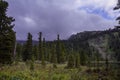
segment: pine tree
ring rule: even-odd
[[[0,0],[0,63],[11,63],[13,61],[14,51],[15,46],[16,38],[15,32],[12,30],[14,26],[15,25],[11,23],[13,22],[16,20],[12,18],[14,17],[8,17],[6,13],[7,12],[8,4],[6,1]]]
[[[119,63],[120,59],[120,52],[119,54],[120,50],[120,29],[119,31],[120,27],[120,16],[116,18],[118,19],[115,20],[117,20],[119,25],[115,27],[119,30],[118,33],[118,37],[116,37],[115,41],[116,39],[116,43],[114,40],[115,43],[114,44],[115,46],[113,47],[117,46],[116,47],[115,49],[114,47],[114,51],[116,55],[117,60]],[[116,10],[120,10],[120,0],[118,0],[118,2],[115,8],[113,9]],[[119,65],[120,67],[120,64]]]
[[[43,40],[43,50],[44,60],[47,61],[47,43],[44,37]]]
[[[65,52],[64,45],[61,44],[60,37],[58,33],[57,37],[56,46],[56,50],[57,62],[60,63],[64,63],[65,59]]]
[[[57,38],[56,49],[57,61],[59,63],[61,63],[60,56],[61,52],[60,45],[60,40],[59,35],[58,33]]]
[[[113,10],[119,10],[120,8],[120,1],[118,0],[117,6],[113,8],[115,9]],[[120,16],[118,17],[117,18],[116,20],[118,21],[118,24],[120,24]],[[120,28],[120,26],[116,26],[116,28]]]
[[[23,59],[24,61],[31,60],[32,60],[32,37],[31,33],[28,33],[28,36],[27,41],[25,45],[25,49],[23,55]]]
[[[39,53],[39,60],[42,60],[42,32],[39,32],[39,47],[38,45],[39,49],[38,47]]]
[[[112,41],[115,42],[115,46],[113,45],[114,46],[110,46],[113,50],[114,51],[116,56],[115,57],[118,62],[120,61],[120,16],[115,20],[117,20],[119,25],[115,27],[119,30],[118,34],[118,38],[116,40],[118,41]],[[120,9],[120,0],[118,0],[117,6],[113,9],[116,10]],[[119,70],[120,72],[119,66],[120,68],[120,63],[118,63],[118,67],[117,74],[118,75],[119,75]],[[120,76],[118,76],[117,75],[117,79],[115,80],[119,79],[118,80],[120,79]],[[116,45],[116,49],[115,47]],[[107,60],[106,61],[107,63]]]
[[[45,65],[45,38],[43,38],[43,48],[42,57],[42,61],[41,63],[44,67]]]

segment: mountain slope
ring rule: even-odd
[[[111,59],[112,57],[112,53],[108,48],[108,37],[110,37],[110,34],[117,34],[119,31],[119,29],[118,29],[114,28],[116,29],[111,29],[103,31],[89,31],[81,32],[73,35],[68,39],[71,41],[84,42],[88,42],[89,44],[89,46],[91,46],[97,50],[101,55],[104,60],[106,57],[107,54],[108,56],[108,58]]]

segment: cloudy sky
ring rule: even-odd
[[[13,16],[16,19],[15,24],[14,30],[17,32],[17,39],[20,40],[25,40],[27,36],[27,33],[30,32],[33,34],[33,39],[36,39],[37,41],[38,36],[38,32],[42,31],[43,32],[43,36],[48,40],[52,40],[56,39],[56,35],[59,33],[62,39],[66,39],[72,34],[74,34],[83,31],[98,30],[102,30],[106,29],[111,28],[116,24],[115,19],[115,18],[118,14],[118,12],[117,11],[113,11],[113,7],[116,5],[117,1],[118,0],[5,0],[9,2],[8,14],[9,16]]]

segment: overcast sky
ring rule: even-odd
[[[14,30],[17,32],[17,39],[20,40],[25,40],[27,37],[27,33],[30,32],[33,34],[33,39],[36,39],[37,41],[38,36],[38,32],[42,31],[43,32],[43,36],[48,40],[52,40],[56,39],[56,35],[59,33],[62,39],[66,39],[72,34],[74,34],[82,31],[95,30],[102,30],[110,28],[113,28],[115,24],[115,17],[118,16],[118,12],[117,11],[113,11],[113,7],[116,5],[117,1],[118,0],[5,0],[9,2],[8,14],[9,16],[13,16],[16,19],[15,24]]]

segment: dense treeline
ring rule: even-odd
[[[78,65],[85,65],[87,62],[87,60],[90,54],[89,53],[91,52],[89,48],[89,44],[87,42],[81,43],[83,42],[76,42],[64,41],[60,40],[60,35],[57,35],[57,39],[54,41],[49,42],[45,41],[45,38],[42,39],[42,32],[40,32],[39,37],[39,43],[36,45],[32,45],[32,36],[29,32],[28,35],[28,37],[26,43],[24,44],[19,44],[18,42],[16,50],[16,56],[18,60],[19,58],[19,61],[24,60],[22,61],[32,60],[32,59],[36,60],[40,60],[41,62],[41,64],[46,64],[44,63],[48,62],[56,64],[59,63],[57,64],[62,64],[66,62],[68,62],[68,64],[72,61],[71,65],[72,64],[74,64],[73,67],[78,67]],[[70,59],[72,55],[73,59],[73,60]]]
[[[112,32],[109,36],[108,41],[110,51],[114,52],[113,53],[113,57],[116,61],[120,61],[120,52],[119,54],[120,50],[120,32],[118,33],[116,33],[112,34]]]

